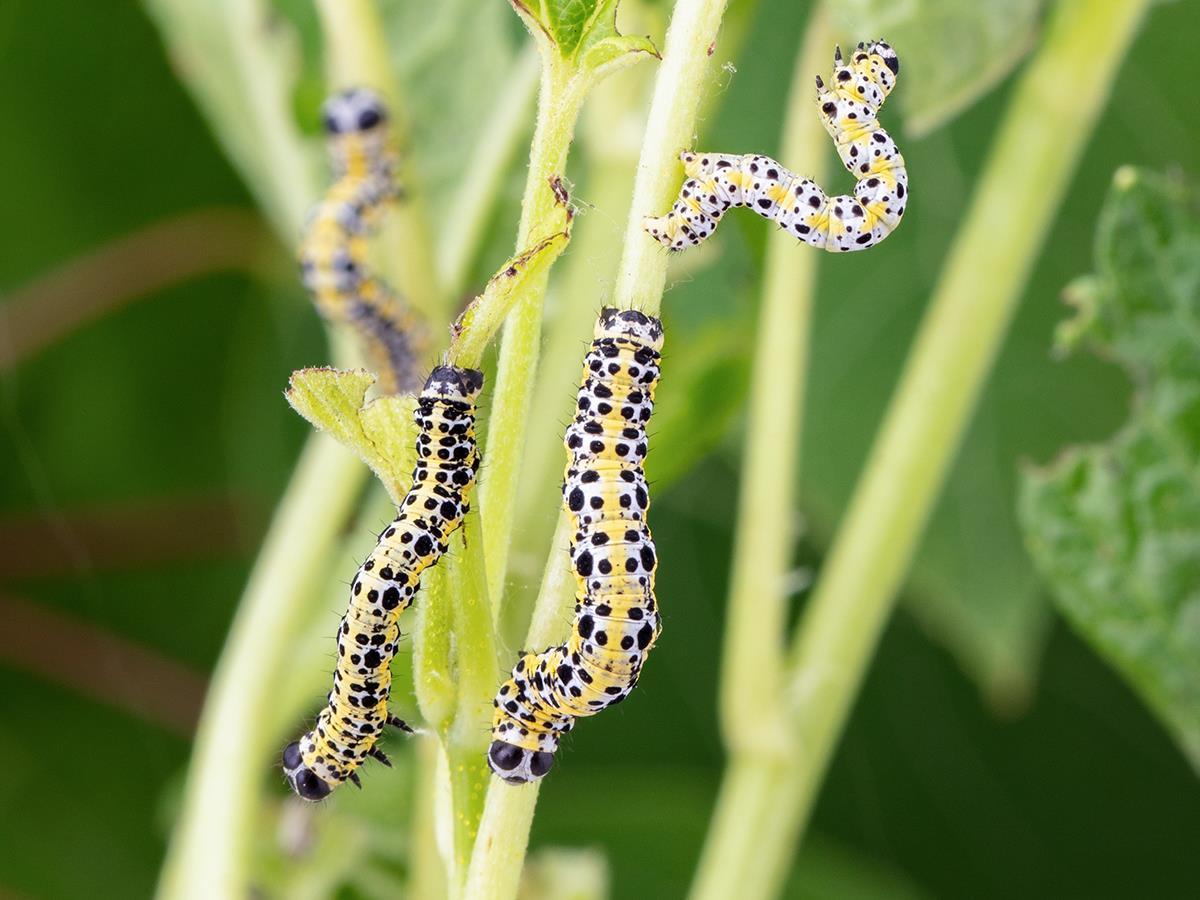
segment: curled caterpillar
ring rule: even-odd
[[[858,181],[854,194],[828,197],[814,181],[796,175],[766,156],[684,152],[680,157],[688,178],[669,214],[644,219],[645,231],[673,251],[702,243],[716,228],[724,213],[731,207],[748,207],[808,244],[833,252],[863,250],[880,242],[899,225],[907,200],[907,175],[904,161],[890,135],[878,123],[876,115],[894,86],[900,66],[898,56],[888,44],[878,41],[859,45],[846,65],[838,48],[835,53],[833,86],[827,87],[818,75],[816,106],[846,168]]]
[[[655,547],[645,519],[650,501],[643,468],[663,336],[660,322],[637,311],[605,309],[597,322],[594,339],[586,356],[575,415],[564,436],[569,458],[562,488],[564,506],[574,524],[570,553],[577,584],[574,626],[567,642],[538,654],[523,654],[495,699],[489,765],[507,783],[520,784],[540,779],[550,770],[560,736],[571,730],[578,717],[590,716],[626,698],[635,686],[645,657],[659,634],[660,624],[654,595]]]
[[[335,181],[311,214],[300,252],[302,278],[323,317],[350,326],[359,336],[369,363],[378,375],[381,389],[387,393],[407,393],[419,386],[419,361],[425,340],[418,322],[388,285],[370,271],[367,262],[367,237],[378,225],[387,203],[401,195],[395,180],[397,154],[391,142],[385,105],[373,92],[358,87],[332,96],[323,104],[322,117]]]
[[[356,770],[369,755],[387,764],[387,757],[374,745],[385,725],[412,730],[387,711],[391,675],[389,666],[399,639],[398,616],[412,603],[423,570],[436,564],[446,549],[449,537],[462,523],[479,463],[474,431],[475,405],[484,381],[481,371],[444,366],[434,369],[418,399],[415,417],[419,430],[416,443],[417,455],[411,486],[394,521],[381,532],[377,545],[352,580],[349,607],[337,631],[337,662],[327,706],[319,713],[314,729],[283,750],[283,769],[294,791],[305,800],[321,800],[347,778],[360,786]]]

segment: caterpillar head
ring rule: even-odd
[[[489,767],[497,775],[508,784],[518,785],[537,781],[544,777],[553,766],[554,756],[552,752],[530,750],[497,739],[491,743],[487,756]]]
[[[450,366],[439,366],[432,371],[425,383],[421,396],[474,404],[483,386],[484,377],[481,371]]]
[[[851,57],[850,67],[856,79],[864,79],[879,90],[879,103],[872,104],[877,108],[894,88],[900,67],[900,61],[894,49],[882,40],[859,43]]]
[[[618,338],[632,339],[656,351],[661,350],[663,339],[663,331],[661,321],[636,310],[627,309],[603,308],[597,322],[595,332],[595,339]]]
[[[283,769],[294,792],[304,800],[315,802],[324,798],[330,794],[334,787],[314,772],[304,764],[299,740],[288,745],[283,752]]]
[[[322,123],[327,134],[334,136],[355,132],[370,132],[385,124],[388,117],[386,107],[380,97],[374,92],[365,88],[353,88],[333,95],[326,100],[322,107]]]

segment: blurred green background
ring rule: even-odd
[[[278,244],[172,69],[154,27],[138,4],[8,0],[0,8],[0,171],[7,175],[0,287],[7,308],[39,309],[41,331],[0,318],[0,811],[0,897],[145,896],[154,888],[201,698],[260,539],[308,429],[280,396],[291,370],[329,360],[321,327]],[[1056,362],[1049,353],[1064,284],[1090,268],[1095,217],[1114,170],[1125,163],[1200,172],[1200,106],[1192,98],[1200,17],[1194,2],[1156,6],[1131,51],[1034,272],[1001,359],[832,767],[788,896],[1185,897],[1196,892],[1200,785],[1175,746],[1124,683],[1053,614],[1023,552],[1014,512],[1019,461],[1047,462],[1065,444],[1103,439],[1125,419],[1130,387],[1119,369],[1085,354]],[[671,333],[665,369],[693,372],[691,403],[670,407],[655,449],[687,461],[655,497],[664,635],[636,699],[578,733],[542,793],[532,844],[603,847],[617,897],[680,896],[691,875],[722,766],[713,701],[737,486],[739,424],[764,227],[754,216],[735,216],[723,227],[719,253],[706,270],[679,275],[664,301]],[[1009,78],[945,127],[902,142],[914,190],[904,226],[879,249],[822,266],[805,434],[802,503],[807,528],[796,566],[815,570],[863,460],[1007,97]],[[749,34],[702,129],[704,146],[734,152],[776,152],[781,108],[808,8],[791,0],[765,0],[746,15]],[[510,249],[524,164],[516,161],[473,273],[473,290]],[[308,129],[321,93],[315,50],[306,44],[296,115]],[[575,197],[585,205],[577,227],[620,232],[624,214],[593,203],[581,172]],[[508,54],[523,34],[500,2],[498,41]],[[138,245],[85,262],[101,246],[148,227]],[[280,15],[304,28],[305,3],[280,3]],[[713,334],[725,334],[719,366],[702,359]],[[415,142],[435,146],[417,99]],[[596,306],[613,275],[596,265]],[[378,522],[356,522],[364,553]],[[86,314],[97,295],[114,301]]]

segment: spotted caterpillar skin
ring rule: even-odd
[[[376,546],[352,580],[349,606],[337,632],[337,662],[327,706],[320,712],[314,729],[284,749],[283,768],[295,793],[307,800],[321,800],[346,779],[359,783],[356,771],[368,756],[388,762],[375,744],[385,724],[409,730],[406,724],[386,712],[391,678],[389,666],[400,636],[398,618],[412,603],[423,570],[437,563],[446,549],[449,536],[460,526],[469,508],[468,498],[479,463],[474,430],[476,402],[484,381],[481,371],[444,366],[434,369],[419,397],[415,417],[418,426],[417,459],[410,488],[394,521],[382,532]]]
[[[876,115],[894,86],[899,69],[899,58],[888,44],[880,41],[859,45],[846,65],[839,49],[835,52],[833,85],[827,87],[818,75],[816,103],[822,120],[846,169],[858,180],[854,194],[828,197],[816,183],[793,173],[766,156],[684,152],[680,157],[688,178],[668,215],[645,218],[644,229],[664,246],[676,251],[700,244],[714,231],[727,209],[746,206],[812,246],[834,252],[862,251],[880,242],[899,225],[907,200],[907,176],[904,160],[890,135],[879,125]]]
[[[360,87],[331,96],[323,106],[322,114],[335,181],[310,216],[300,253],[302,278],[323,317],[349,326],[358,334],[371,367],[378,373],[380,389],[387,393],[408,393],[419,387],[419,361],[424,342],[417,322],[393,290],[370,271],[367,262],[367,239],[378,226],[387,204],[401,196],[394,177],[398,157],[389,137],[387,109],[375,93]]]
[[[584,364],[575,417],[566,430],[565,443],[569,456],[562,489],[564,504],[573,526],[570,554],[577,584],[574,624],[568,642],[538,654],[524,654],[495,698],[489,765],[504,781],[516,785],[540,779],[550,770],[560,737],[572,729],[577,718],[590,716],[626,698],[635,686],[645,657],[658,637],[660,623],[654,593],[656,552],[646,518],[650,499],[643,468],[663,337],[660,321],[636,311],[603,310]]]

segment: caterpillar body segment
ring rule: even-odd
[[[687,177],[678,198],[666,216],[645,218],[644,228],[654,238],[673,251],[703,243],[729,208],[747,207],[812,246],[837,253],[866,249],[880,242],[898,226],[907,202],[907,175],[904,160],[891,136],[878,124],[877,113],[894,86],[900,62],[891,46],[878,41],[859,45],[848,62],[836,51],[833,80],[829,86],[818,76],[816,103],[822,122],[834,141],[843,165],[858,180],[853,195],[828,196],[814,181],[795,174],[767,156],[685,152],[680,155]]]
[[[322,110],[334,182],[310,215],[299,255],[303,281],[324,318],[350,326],[359,337],[371,368],[378,374],[380,387],[386,394],[414,391],[420,385],[419,364],[426,339],[420,324],[393,289],[369,269],[367,241],[380,222],[387,205],[401,196],[395,177],[398,156],[389,133],[387,111],[377,94],[361,87],[330,96]]]
[[[565,644],[522,656],[494,699],[493,740],[488,752],[489,767],[506,782],[520,784],[540,779],[550,770],[560,737],[571,730],[578,718],[593,715],[627,697],[637,683],[643,662],[657,637],[661,626],[654,594],[656,551],[646,520],[650,497],[642,468],[648,447],[646,429],[652,412],[663,336],[660,321],[636,311],[603,310],[584,364],[575,415],[564,436],[569,457],[562,486],[563,504],[574,526],[569,552],[577,583],[575,615],[571,634]]]
[[[375,745],[386,724],[409,730],[401,720],[389,716],[387,706],[391,681],[390,664],[400,636],[398,618],[411,604],[424,569],[436,565],[469,508],[468,498],[480,462],[475,440],[475,406],[484,381],[481,371],[444,366],[434,369],[418,398],[415,419],[419,430],[416,443],[417,457],[410,490],[400,505],[397,517],[382,532],[375,548],[360,567],[351,584],[349,607],[337,631],[337,657],[333,686],[312,730],[284,750],[283,768],[295,793],[307,800],[321,800],[346,779],[358,782],[356,770],[368,756],[387,761]]]

